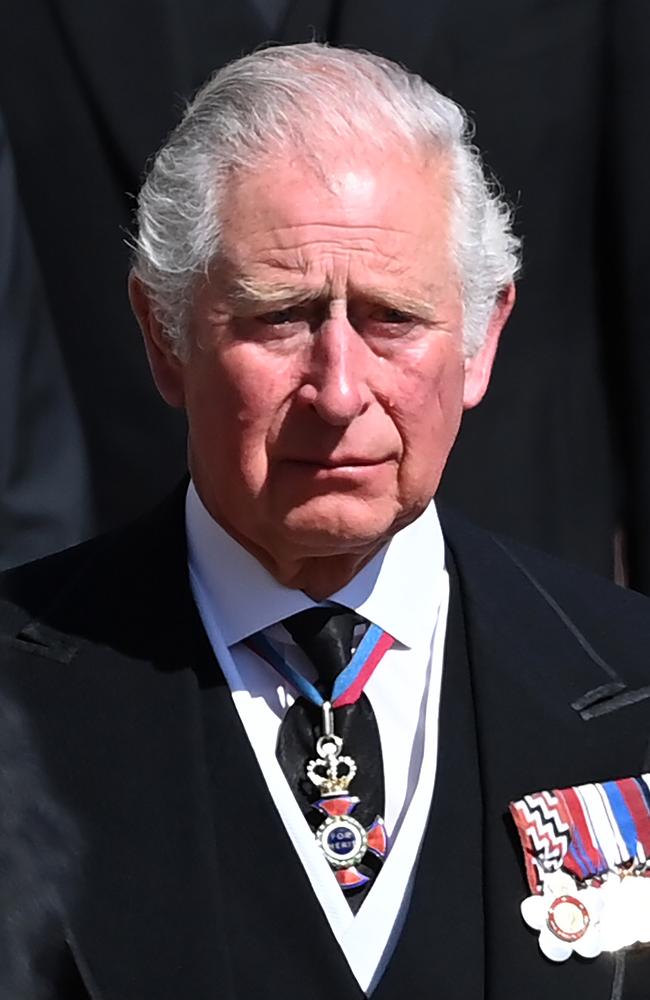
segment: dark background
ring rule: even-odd
[[[516,208],[517,231],[524,236],[524,265],[517,307],[505,333],[488,397],[478,410],[468,413],[440,493],[479,522],[611,576],[615,564],[632,586],[650,592],[650,534],[646,525],[650,479],[650,403],[646,387],[650,349],[646,313],[650,209],[647,177],[650,94],[650,4],[645,0],[246,0],[228,4],[217,0],[6,0],[0,11],[0,226],[0,419],[0,563],[6,566],[120,523],[159,500],[184,470],[183,418],[166,408],[155,392],[125,292],[130,253],[125,243],[144,166],[179,118],[186,100],[213,69],[263,43],[317,40],[369,49],[404,63],[462,104],[477,122],[476,142]]]

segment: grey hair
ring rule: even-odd
[[[410,144],[416,153],[443,152],[450,156],[452,167],[452,239],[464,306],[464,348],[468,356],[480,349],[496,299],[515,277],[519,266],[519,239],[513,234],[511,210],[497,186],[486,177],[478,149],[471,143],[471,128],[463,109],[419,77],[388,60],[368,53],[308,43],[262,49],[227,65],[215,73],[198,92],[176,129],[156,156],[139,195],[134,270],[147,289],[154,313],[178,355],[183,357],[187,323],[197,278],[205,274],[220,249],[220,213],[230,177],[238,171],[252,170],[289,149],[303,150],[311,160],[319,159],[315,151],[334,138],[346,149],[355,139],[384,150],[396,141]]]

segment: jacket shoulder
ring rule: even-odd
[[[0,577],[0,635],[27,637],[29,643],[48,647],[61,655],[66,647],[90,654],[95,661],[121,668],[136,661],[156,669],[177,670],[194,661],[204,650],[204,635],[190,589],[184,522],[185,483],[181,487],[154,509],[126,526],[59,553],[9,571]]]
[[[641,684],[650,684],[650,670],[646,652],[650,639],[650,599],[602,577],[529,546],[478,527],[456,513],[442,508],[441,521],[446,541],[457,566],[465,599],[486,620],[507,620],[518,630],[530,629],[530,642],[545,642],[546,635],[569,634],[595,652],[596,657],[613,664],[625,664],[625,673],[629,681]]]
[[[98,555],[108,546],[110,536],[99,536],[77,545],[4,571],[0,575],[0,632],[11,633],[28,621],[41,618],[49,608],[62,600],[68,591],[72,589],[86,570],[96,562]]]
[[[571,600],[602,601],[612,605],[637,607],[642,614],[650,612],[650,598],[617,584],[612,580],[509,537],[482,528],[445,506],[441,511],[440,518],[446,542],[455,556],[472,567],[477,574],[496,574],[499,579],[506,574],[506,568],[518,570],[513,579],[534,578],[540,587],[547,585],[554,592]]]

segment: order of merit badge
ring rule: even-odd
[[[528,926],[539,932],[539,947],[546,957],[557,962],[566,960],[574,952],[584,958],[594,958],[603,951],[613,951],[638,943],[650,943],[650,773],[640,776],[533,793],[509,805],[523,849],[530,896],[521,903],[522,916]]]
[[[336,678],[330,698],[326,699],[313,684],[291,667],[267,639],[259,633],[247,638],[246,645],[267,662],[305,698],[320,707],[322,712],[321,734],[315,737],[315,756],[305,761],[305,775],[318,791],[318,799],[312,803],[312,811],[317,817],[317,828],[314,833],[316,842],[343,892],[360,888],[373,880],[388,851],[388,841],[382,818],[378,815],[367,829],[352,814],[360,802],[359,797],[351,794],[348,789],[357,772],[357,765],[354,759],[343,752],[343,739],[334,732],[335,709],[355,703],[384,655],[394,644],[395,639],[376,625],[371,624],[348,664]]]

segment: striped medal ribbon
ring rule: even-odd
[[[528,882],[532,895],[521,904],[525,922],[540,932],[540,948],[550,958],[561,962],[574,951],[585,958],[640,942],[650,942],[650,774],[529,794],[509,805],[523,850]]]
[[[353,704],[360,696],[365,686],[384,655],[394,643],[395,639],[375,624],[370,624],[349,663],[336,678],[329,701],[325,699],[314,685],[285,661],[275,648],[262,634],[258,633],[246,639],[245,643],[258,655],[267,662],[304,697],[316,705],[322,707],[329,704],[331,709]]]
[[[343,739],[335,733],[333,709],[353,704],[359,699],[368,681],[386,653],[394,643],[394,638],[376,625],[370,624],[348,664],[336,678],[329,699],[324,697],[315,685],[293,668],[263,634],[258,633],[244,640],[248,647],[271,666],[301,695],[322,709],[322,732],[315,742],[315,756],[306,762],[306,775],[319,791],[320,797],[313,806],[324,818],[315,832],[315,838],[342,889],[347,890],[358,888],[370,880],[358,867],[368,851],[382,862],[387,852],[388,844],[383,820],[379,815],[367,829],[351,815],[360,799],[347,791],[357,772],[357,765],[353,758],[343,752]]]

